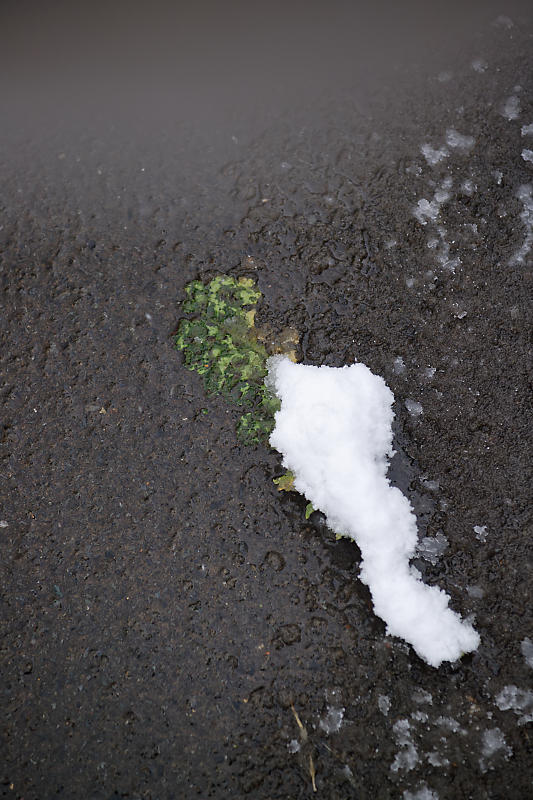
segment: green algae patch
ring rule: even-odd
[[[186,367],[202,376],[207,395],[217,394],[243,409],[237,427],[237,434],[243,443],[254,444],[267,440],[274,427],[274,414],[280,408],[279,400],[268,391],[264,383],[267,372],[266,363],[269,353],[259,338],[255,323],[256,306],[262,296],[253,279],[243,277],[237,278],[221,274],[205,284],[196,279],[185,287],[185,300],[181,309],[186,316],[180,321],[175,338],[176,347],[183,351]]]

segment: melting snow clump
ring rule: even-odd
[[[512,754],[512,750],[507,744],[504,736],[499,727],[483,731],[482,742],[482,757],[479,762],[482,772],[486,772],[487,766],[485,759],[488,759],[499,753],[507,760]]]
[[[528,162],[533,163],[533,150],[528,149],[524,149],[521,154],[523,160]]]
[[[529,253],[533,244],[533,184],[527,184],[519,187],[517,194],[518,199],[521,201],[523,209],[520,218],[526,230],[526,235],[523,243],[521,247],[508,263],[512,266],[519,264],[524,264],[525,259]]]
[[[445,147],[437,149],[428,144],[423,144],[421,147],[421,151],[424,156],[426,160],[432,167],[448,156],[448,151]]]
[[[281,400],[281,409],[275,414],[275,427],[270,437],[270,444],[283,454],[283,465],[295,475],[294,488],[326,515],[329,527],[338,534],[355,540],[362,553],[361,579],[370,589],[376,614],[386,622],[388,635],[400,637],[412,645],[419,656],[436,668],[444,661],[453,661],[478,647],[479,637],[473,627],[448,607],[449,597],[440,587],[423,584],[419,572],[408,563],[415,553],[417,542],[416,518],[409,502],[397,487],[391,486],[387,476],[388,459],[393,453],[392,443],[393,395],[382,378],[373,374],[365,365],[358,363],[341,368],[320,367],[297,364],[282,356],[273,356],[268,363],[267,384]]]
[[[524,136],[529,135],[533,135],[533,124],[528,124],[530,125],[526,125],[522,126],[521,131],[521,135]]]

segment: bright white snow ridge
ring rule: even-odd
[[[392,445],[393,395],[382,378],[373,374],[365,365],[358,363],[340,368],[320,367],[296,364],[281,355],[269,359],[267,384],[281,400],[281,410],[276,413],[274,430],[269,443],[283,454],[283,464],[295,474],[294,488],[326,515],[328,524],[333,531],[356,541],[362,553],[361,579],[370,589],[376,614],[386,622],[388,634],[400,637],[411,644],[420,657],[436,668],[444,661],[453,661],[478,647],[479,639],[477,632],[448,607],[449,597],[443,590],[423,583],[417,570],[409,564],[417,546],[417,522],[409,500],[387,479],[388,459],[393,453]]]

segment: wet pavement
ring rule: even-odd
[[[171,122],[137,132],[99,120],[77,126],[73,119],[39,131],[7,115],[0,148],[1,380],[2,796],[16,798],[307,798],[369,798],[524,798],[533,796],[530,462],[531,379],[530,320],[533,231],[533,168],[526,154],[533,149],[532,26],[505,19],[485,29],[439,71],[398,74],[374,96],[355,99],[348,86],[292,108],[224,121],[218,128]],[[459,663],[431,669],[398,639],[388,638],[358,577],[359,549],[347,540],[337,542],[318,512],[305,521],[305,499],[278,492],[272,480],[282,472],[279,455],[263,446],[241,447],[234,432],[239,411],[204,393],[200,377],[186,370],[172,342],[186,283],[219,272],[254,277],[264,295],[257,319],[278,331],[290,325],[299,330],[302,361],[337,366],[359,360],[384,377],[396,396],[396,447],[390,476],[412,500],[425,542],[415,562],[427,582],[443,587],[462,616],[471,616],[482,639],[479,650]]]

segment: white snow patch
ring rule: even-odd
[[[435,791],[428,788],[426,783],[417,790],[418,791],[412,792],[409,790],[405,790],[403,794],[403,800],[439,800],[439,796]]]
[[[436,565],[440,557],[448,547],[448,541],[444,535],[440,532],[438,532],[435,537],[423,537],[419,542],[417,549],[417,554],[422,558],[430,562],[432,565]]]
[[[437,149],[426,143],[421,146],[421,151],[424,157],[429,165],[434,166],[437,164],[449,155],[449,152],[446,147],[439,148]]]
[[[424,723],[428,721],[428,714],[420,710],[415,711],[411,713],[411,718],[416,721]]]
[[[9,523],[5,520],[0,520],[0,528],[4,528],[8,527]]]
[[[497,696],[495,700],[496,705],[501,711],[512,710],[519,716],[518,725],[522,725],[527,723],[533,721],[533,691],[521,689],[513,685],[506,685],[503,689]]]
[[[386,622],[388,635],[400,637],[412,645],[419,656],[436,668],[445,660],[454,661],[479,646],[479,637],[473,627],[448,607],[449,597],[440,587],[424,585],[417,570],[408,564],[415,552],[417,541],[416,518],[409,502],[397,487],[392,487],[387,477],[388,459],[393,453],[392,443],[393,395],[382,378],[373,374],[365,365],[358,363],[340,368],[310,366],[291,362],[287,357],[275,356],[269,360],[267,384],[281,400],[281,409],[275,414],[275,427],[269,443],[282,453],[284,466],[295,474],[294,488],[326,515],[329,528],[356,541],[362,553],[361,579],[370,589],[376,614]]]
[[[319,722],[319,727],[329,735],[338,732],[341,726],[344,717],[345,709],[344,707],[339,708],[329,707],[324,717],[321,718]]]
[[[476,525],[473,529],[477,539],[483,543],[485,543],[487,538],[488,532],[487,526],[483,525],[483,526]]]
[[[528,149],[524,149],[521,154],[523,160],[527,162],[533,163],[533,150]]]
[[[301,746],[299,741],[295,739],[292,739],[287,745],[287,749],[288,749],[290,753],[297,753],[300,749]]]
[[[405,401],[405,406],[407,410],[410,415],[415,417],[420,416],[423,412],[423,407],[419,402],[414,400],[408,397]]]
[[[410,724],[407,719],[402,719],[395,723],[393,727],[394,734],[397,745],[401,748],[397,754],[391,767],[392,772],[396,772],[401,769],[410,770],[414,768],[419,760],[417,751],[411,737]]]
[[[529,135],[533,135],[533,124],[528,124],[530,125],[526,125],[522,126],[521,131],[521,135],[524,136]]]
[[[391,703],[390,698],[386,695],[379,695],[378,700],[378,707],[383,715],[387,716],[389,711],[391,707]]]
[[[533,668],[533,642],[527,637],[521,642],[521,650],[526,662],[529,667]]]
[[[519,98],[515,95],[510,95],[512,96],[508,97],[503,106],[501,112],[504,117],[510,121],[517,119],[521,111]]]
[[[529,253],[533,244],[533,198],[532,194],[533,184],[527,184],[519,187],[517,194],[518,199],[522,202],[523,209],[520,218],[526,230],[526,235],[523,243],[521,247],[509,262],[510,266],[515,266],[518,264],[524,264],[525,258]]]
[[[446,131],[446,141],[449,147],[465,150],[469,150],[475,145],[475,140],[472,136],[460,134],[457,130],[451,128]]]

